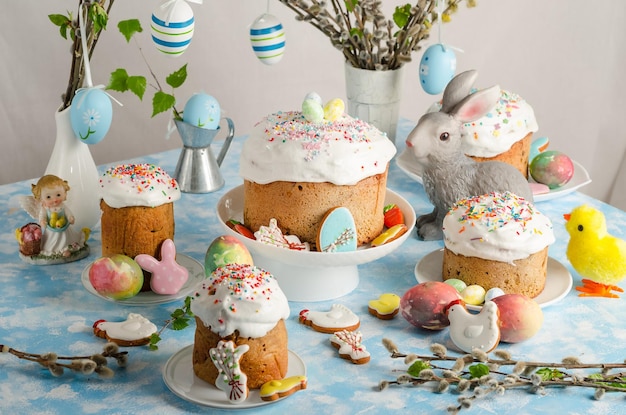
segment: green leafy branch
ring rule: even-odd
[[[158,78],[150,66],[144,55],[141,47],[134,36],[135,34],[143,32],[139,19],[131,19],[118,22],[118,28],[120,32],[125,38],[128,44],[133,38],[155,84],[151,85],[156,91],[153,96],[152,101],[152,117],[172,109],[175,118],[181,120],[182,118],[179,111],[175,107],[176,101],[173,90],[183,85],[187,77],[187,64],[170,74],[165,78],[165,82],[171,87],[171,92],[166,92],[159,82]],[[141,75],[129,75],[127,71],[121,67],[111,73],[109,83],[106,88],[123,93],[129,91],[136,95],[142,102],[148,84],[145,76]]]
[[[576,357],[567,357],[558,363],[536,362],[516,360],[505,350],[495,350],[493,359],[483,351],[475,349],[472,353],[456,357],[448,356],[446,347],[438,343],[431,346],[432,355],[403,354],[399,352],[397,347],[390,339],[383,339],[383,343],[393,358],[404,358],[405,363],[409,365],[405,373],[390,381],[385,379],[379,383],[379,389],[383,390],[393,385],[421,386],[429,384],[434,385],[434,392],[443,393],[449,390],[451,385],[455,385],[456,391],[461,394],[456,405],[448,407],[448,413],[457,413],[464,408],[470,408],[474,400],[493,394],[502,395],[509,389],[520,388],[528,388],[531,392],[544,395],[546,387],[583,387],[595,389],[594,398],[599,400],[608,392],[619,392],[626,393],[626,371],[611,373],[611,370],[626,368],[626,360],[621,363],[595,363],[589,364],[581,363]],[[595,373],[578,373],[592,368]],[[443,365],[435,362],[447,362],[453,365]]]
[[[170,326],[174,330],[182,330],[189,326],[190,319],[194,316],[190,309],[192,298],[188,295],[184,301],[184,305],[180,308],[175,309],[170,315],[170,319],[166,320],[164,325],[158,332],[151,334],[149,346],[150,350],[158,350],[157,344],[162,340],[161,335],[166,328]]]

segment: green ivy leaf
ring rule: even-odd
[[[181,68],[167,76],[166,83],[173,88],[177,88],[181,86],[185,81],[187,77],[187,64],[184,64]]]
[[[483,376],[487,375],[491,372],[490,371],[488,366],[482,363],[477,363],[479,364],[472,365],[468,367],[469,372],[471,376],[471,378],[479,378]]]
[[[158,333],[153,333],[150,337],[149,349],[152,350],[158,350],[158,348],[157,344],[161,339],[161,338]]]
[[[401,28],[405,27],[409,20],[411,15],[411,4],[406,4],[402,6],[397,6],[393,14],[393,20],[396,25]]]
[[[172,321],[172,329],[175,330],[181,330],[189,326],[189,318],[179,318]]]
[[[430,369],[431,367],[429,363],[421,360],[415,360],[410,366],[407,370],[407,372],[410,376],[418,378],[421,371],[426,369]]]
[[[175,105],[175,98],[173,95],[165,93],[161,91],[157,91],[154,96],[152,102],[153,106],[153,110],[152,117],[153,117],[160,113],[167,111]]]
[[[130,19],[128,20],[120,21],[118,24],[118,28],[121,33],[125,37],[127,42],[130,42],[130,40],[135,33],[139,33],[143,31],[139,19]]]

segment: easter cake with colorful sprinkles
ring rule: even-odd
[[[344,113],[341,100],[331,100],[340,109],[335,108],[334,115],[329,114],[327,105],[324,118],[309,116],[303,103],[303,111],[278,112],[265,117],[256,125],[243,146],[240,162],[240,173],[244,180],[244,223],[254,232],[275,218],[284,234],[297,235],[302,241],[315,245],[321,221],[329,210],[341,206],[350,210],[356,224],[358,245],[367,244],[383,231],[383,214],[388,166],[397,149],[386,135],[364,121],[355,119]]]
[[[192,296],[191,310],[195,314],[196,327],[193,351],[193,371],[201,379],[217,386],[226,374],[219,371],[221,366],[210,357],[222,344],[232,342],[231,349],[238,350],[241,357],[238,370],[248,379],[244,388],[257,389],[267,382],[284,378],[288,368],[288,340],[285,321],[289,316],[290,311],[287,299],[272,274],[258,267],[247,264],[229,264],[218,268],[205,280],[199,283]],[[231,358],[222,354],[222,360]]]
[[[174,240],[174,202],[182,196],[176,180],[172,178],[160,167],[150,164],[122,164],[107,169],[101,176],[99,180],[101,195],[101,224],[102,256],[121,254],[134,258],[140,254],[147,254],[160,260],[160,247],[166,239]],[[150,273],[144,271],[144,283],[142,291],[150,291]]]
[[[444,244],[443,265],[443,280],[458,279],[463,281],[468,285],[478,285],[486,289],[499,288],[508,294],[523,294],[533,299],[544,290],[547,272],[548,248],[555,240],[552,224],[548,217],[540,213],[532,203],[509,192],[504,193],[492,193],[460,200],[449,211],[443,221]]]

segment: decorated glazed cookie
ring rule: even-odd
[[[392,319],[399,311],[400,298],[398,295],[391,293],[385,293],[380,295],[378,299],[374,300],[370,300],[368,303],[368,309],[369,313],[380,319],[387,320]]]
[[[405,233],[407,232],[408,228],[404,223],[402,223],[393,226],[382,233],[378,236],[371,242],[371,246],[374,247],[379,246],[397,239]]]
[[[188,270],[176,262],[176,251],[174,243],[171,239],[167,239],[162,243],[161,250],[161,259],[160,261],[148,254],[140,254],[135,257],[135,260],[143,269],[152,273],[150,284],[152,291],[158,294],[169,295],[178,293],[188,279]]]
[[[280,380],[272,380],[262,385],[260,389],[260,396],[263,401],[274,401],[292,394],[300,390],[306,389],[307,385],[307,376],[293,376]]]
[[[349,209],[342,207],[337,207],[328,211],[322,221],[317,237],[317,250],[323,252],[347,252],[356,250],[357,246],[357,233],[354,219]]]
[[[108,322],[105,320],[98,320],[93,325],[93,332],[97,337],[104,338],[121,346],[125,347],[145,345],[149,343],[151,335],[157,332],[157,327],[151,322],[140,314],[130,313],[126,321],[118,322]]]
[[[364,364],[370,362],[370,354],[362,343],[362,334],[358,331],[354,332],[354,331],[343,330],[334,333],[330,340],[332,345],[337,349],[341,358],[348,360],[355,364]]]
[[[248,397],[247,376],[241,371],[240,362],[241,357],[248,351],[249,347],[246,343],[236,347],[233,341],[219,341],[216,348],[210,348],[210,357],[212,361],[217,369],[219,374],[215,382],[216,387],[226,393],[231,403],[236,404],[242,403]]]
[[[276,218],[271,218],[270,221],[269,226],[261,226],[258,231],[253,234],[256,240],[262,243],[288,249],[303,251],[309,251],[310,247],[307,242],[302,243],[296,235],[284,235],[278,226]]]
[[[333,304],[328,312],[311,311],[306,309],[301,311],[299,314],[299,321],[304,324],[311,327],[317,331],[330,334],[343,330],[354,331],[360,326],[360,318],[345,306],[340,304]]]
[[[473,314],[468,312],[462,300],[455,300],[450,303],[447,308],[447,312],[450,323],[450,336],[453,343],[461,350],[470,354],[473,349],[478,349],[488,353],[498,345],[500,340],[499,315],[498,306],[492,301],[486,302],[478,314]]]

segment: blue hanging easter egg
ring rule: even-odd
[[[454,75],[456,70],[456,57],[452,49],[441,44],[436,44],[429,47],[425,52],[421,60],[419,70],[420,83],[425,92],[429,94],[434,95],[441,93]]]
[[[272,65],[279,62],[283,56],[285,48],[285,32],[283,26],[275,16],[266,13],[262,15],[254,21],[250,28],[250,39],[253,51],[259,60],[265,64]]]
[[[101,89],[95,88],[86,88],[78,90],[73,99],[70,109],[70,118],[71,126],[76,136],[82,142],[89,144],[95,144],[101,141],[107,133],[110,127],[112,119],[112,105],[110,97]]]
[[[180,56],[187,48],[192,40],[194,29],[194,17],[192,8],[183,0],[177,0],[173,2],[167,1],[163,3],[153,12],[151,20],[151,33],[153,42],[158,50],[170,56]]]
[[[183,113],[183,121],[185,122],[201,128],[213,130],[217,129],[219,125],[221,114],[221,110],[219,102],[212,96],[205,93],[196,93],[186,102]]]

